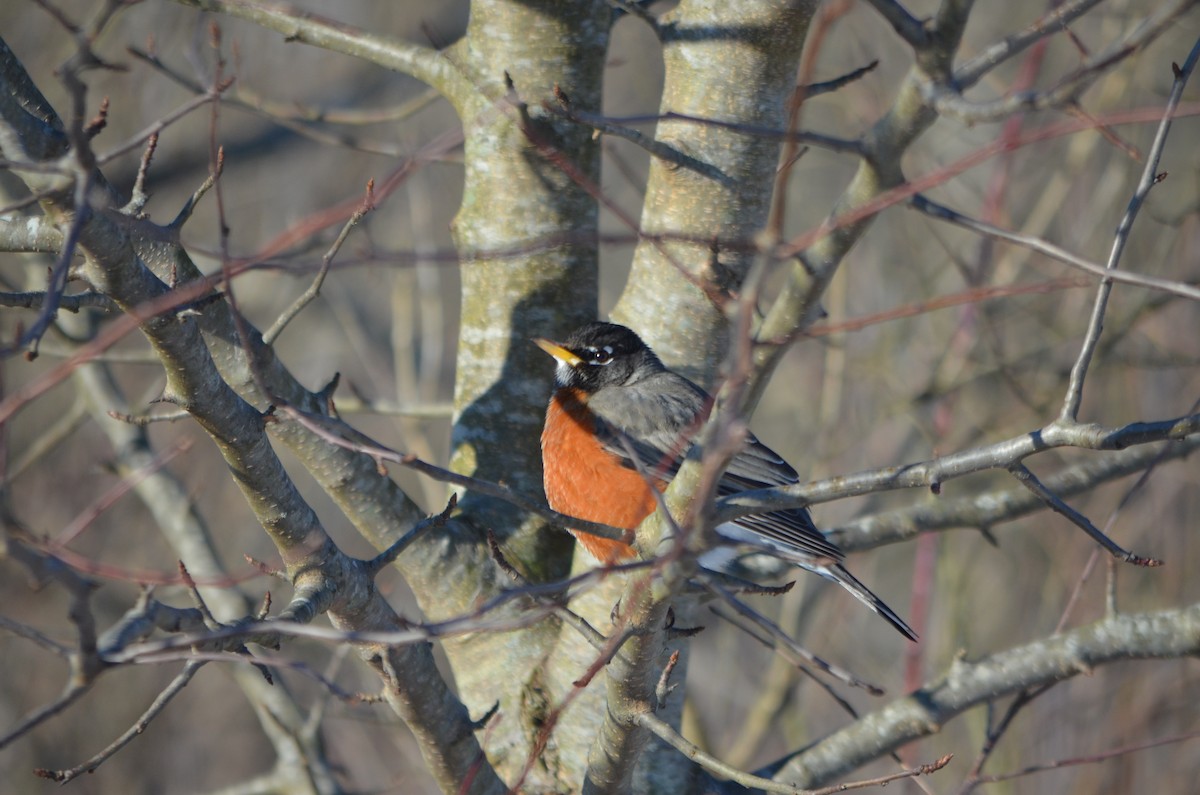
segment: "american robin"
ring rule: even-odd
[[[557,360],[555,391],[549,404],[541,440],[546,498],[552,508],[560,513],[633,531],[657,506],[653,489],[663,490],[690,448],[690,440],[708,414],[713,400],[701,387],[667,368],[635,332],[621,325],[594,321],[574,331],[561,343],[538,337],[534,342]],[[715,529],[729,544],[772,555],[836,582],[911,640],[918,639],[910,626],[841,565],[845,555],[818,530],[806,509],[798,508],[740,518]],[[750,434],[718,483],[718,493],[723,496],[743,491],[798,483],[797,473],[788,463]],[[589,553],[608,565],[637,555],[628,543],[570,530]],[[701,555],[700,565],[712,569],[729,560],[728,547]],[[637,466],[629,455],[631,450],[638,459]]]

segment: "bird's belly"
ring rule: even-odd
[[[635,471],[622,465],[619,458],[606,450],[596,439],[587,409],[571,410],[555,399],[550,406],[542,439],[544,488],[549,505],[559,513],[628,530],[634,530],[656,507],[652,487]],[[633,556],[633,549],[620,542],[571,530],[594,557],[605,563]]]

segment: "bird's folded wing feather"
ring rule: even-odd
[[[676,474],[693,446],[682,431],[647,430],[640,432],[623,430],[597,416],[597,436],[603,445],[627,466],[638,469],[655,478],[668,481]],[[816,557],[839,563],[845,556],[813,523],[807,509],[796,508],[738,518],[733,523],[762,538],[762,548],[775,553],[790,553],[800,559]],[[790,465],[751,434],[742,451],[733,458],[718,485],[719,497],[746,491],[798,483],[797,473]],[[646,426],[660,428],[664,425],[647,422]]]

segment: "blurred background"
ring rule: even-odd
[[[794,346],[753,419],[753,429],[811,479],[925,459],[1034,430],[1056,417],[1096,292],[1062,264],[940,224],[900,205],[884,212],[840,269],[825,303],[828,330]],[[220,23],[223,76],[236,78],[216,116],[206,104],[165,126],[147,182],[149,215],[162,224],[172,218],[210,172],[212,133],[224,148],[223,196],[233,256],[251,256],[331,206],[354,200],[460,123],[449,105],[406,76],[284,39],[250,24],[162,2],[126,9],[95,48],[120,69],[88,72],[90,110],[109,97],[108,126],[94,143],[109,152],[189,103],[219,72],[210,23]],[[448,231],[460,196],[461,148],[441,147],[351,233],[318,299],[283,332],[276,349],[293,373],[314,390],[341,372],[338,407],[357,428],[395,448],[446,463],[458,308],[458,267]],[[836,588],[807,577],[785,598],[755,602],[818,654],[897,694],[946,670],[956,655],[983,656],[1104,615],[1108,560],[1085,535],[1057,515],[1043,512],[989,529],[960,529],[853,555],[848,566],[904,616],[915,593],[929,599],[919,646],[905,648],[888,627]],[[1104,262],[1155,130],[1145,122],[1056,137],[993,158],[929,192],[939,202]],[[837,703],[770,652],[714,618],[694,644],[687,734],[725,760],[750,769],[811,742],[851,720]],[[996,772],[1199,730],[1200,672],[1194,659],[1110,665],[1049,690],[1019,715],[986,769]],[[208,665],[147,732],[93,775],[69,784],[74,792],[173,793],[220,791],[272,766],[272,749],[224,669]],[[1193,413],[1200,395],[1200,313],[1195,303],[1146,290],[1116,288],[1080,417],[1108,427]],[[35,534],[55,536],[114,485],[111,447],[72,381],[25,409],[3,432],[12,513]],[[1120,610],[1141,611],[1196,603],[1200,493],[1196,461],[1172,461],[1157,468],[1117,512],[1136,475],[1068,500],[1126,548],[1167,561],[1156,570],[1118,566],[1114,588]],[[118,670],[78,704],[0,753],[0,790],[50,792],[30,769],[73,766],[123,732],[175,674],[173,666]],[[865,78],[804,105],[802,128],[848,139],[858,135],[885,111],[910,63],[908,51],[872,9],[858,3],[830,30],[818,54],[816,79],[831,79],[879,59]],[[1200,125],[1190,115],[1178,121],[1161,162],[1169,177],[1150,194],[1121,261],[1131,271],[1195,284],[1200,276]],[[404,730],[385,706],[346,706],[304,676],[282,674],[304,703],[326,709],[324,737],[350,791],[413,793],[434,791]],[[149,426],[159,450],[187,438],[196,443],[168,465],[197,503],[231,572],[247,572],[244,555],[273,562],[275,555],[203,432],[188,420]],[[97,517],[71,549],[115,568],[94,598],[102,625],[116,619],[137,597],[137,571],[173,572],[175,556],[138,500],[127,495]],[[1126,793],[1191,791],[1200,771],[1194,740],[987,787],[986,792]],[[1171,61],[1182,62],[1200,31],[1195,11],[1148,49],[1125,62],[1081,96],[1082,113],[1100,119],[1123,111],[1162,108],[1171,85]],[[1108,3],[1047,44],[1036,63],[1017,57],[976,87],[972,99],[1001,98],[1018,79],[1044,87],[1134,24],[1140,2]],[[462,35],[468,3],[328,1],[297,4],[375,34],[445,44]],[[614,116],[655,114],[662,74],[657,42],[647,26],[627,17],[615,24],[603,111]],[[263,330],[307,287],[341,224],[334,224],[235,282],[239,307]],[[0,6],[0,32],[56,109],[68,106],[55,70],[75,51],[71,35],[38,3],[16,0]],[[0,726],[56,697],[66,671],[60,659],[0,632]],[[813,147],[798,161],[789,190],[787,233],[798,234],[820,223],[854,171],[853,159]],[[955,752],[953,767],[928,782],[933,792],[954,792],[985,738],[987,714],[978,708],[902,755],[911,764]],[[1004,123],[968,125],[947,118],[918,140],[903,164],[910,178],[929,173],[997,139]],[[940,498],[924,492],[894,492],[817,506],[817,524],[834,529],[860,515],[1017,485],[994,473],[946,483]],[[0,564],[2,613],[70,641],[65,596],[57,587],[34,591],[18,566]],[[163,377],[142,338],[130,335],[109,356],[133,413],[154,412]],[[603,189],[636,218],[648,159],[632,143],[607,140]],[[1042,15],[1044,2],[979,3],[961,51],[965,57]],[[838,325],[963,291],[998,285],[1043,285],[1022,295],[971,302],[842,332]],[[359,662],[319,644],[297,642],[288,651],[351,692],[375,687]],[[6,393],[58,364],[76,343],[52,331],[34,362],[12,357],[1,365]],[[211,193],[182,234],[199,267],[216,270],[221,246]],[[297,465],[292,474],[344,550],[363,557],[372,551]],[[604,245],[600,317],[617,301],[632,251],[632,239]],[[0,254],[3,290],[44,289],[45,258]],[[427,510],[444,505],[445,486],[399,470],[394,475]],[[126,192],[134,182],[142,149],[134,147],[103,166],[110,180]],[[1100,453],[1066,450],[1038,456],[1029,464],[1041,477]],[[1023,131],[1086,117],[1048,111],[1019,119]],[[384,575],[398,610],[416,612],[400,579]],[[17,179],[0,171],[0,205],[23,198]],[[5,310],[0,331],[8,339],[32,313]],[[77,0],[56,6],[69,18],[86,19],[94,4]],[[853,690],[842,695],[862,712],[885,702]],[[257,576],[239,585],[254,599],[275,585]],[[607,214],[606,230],[619,239],[629,233]],[[1184,100],[1193,115],[1200,92],[1194,81]],[[932,3],[911,3],[913,14],[929,13]]]

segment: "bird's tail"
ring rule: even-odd
[[[701,566],[710,570],[736,574],[732,567],[743,559],[737,548],[751,548],[770,557],[787,562],[838,583],[866,606],[889,622],[903,635],[914,642],[918,640],[917,634],[888,606],[838,562],[841,557],[836,548],[829,545],[837,557],[827,556],[818,557],[812,552],[733,523],[717,526],[716,531],[729,544],[715,547],[702,554],[699,560]],[[812,532],[820,536],[820,532],[813,527]]]
[[[834,564],[811,569],[835,581],[866,606],[892,624],[896,629],[910,640],[914,642],[918,640],[917,634],[884,602],[840,564]]]

